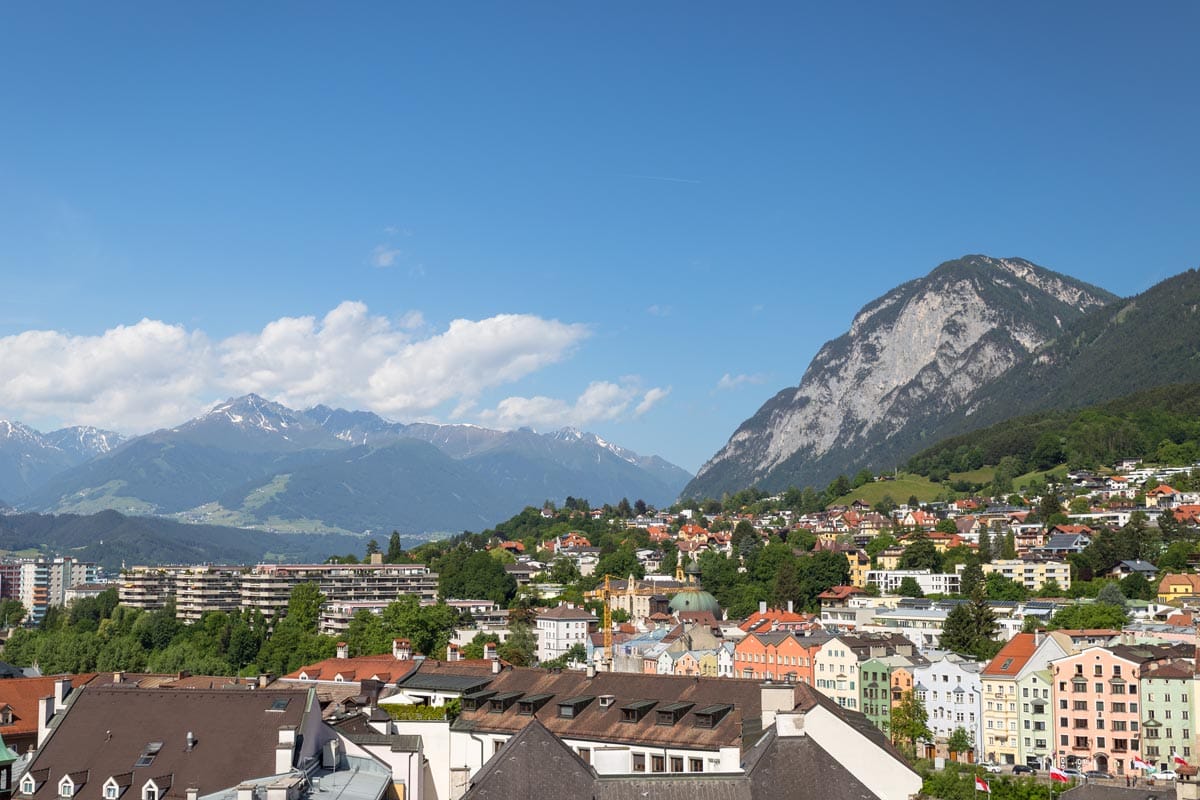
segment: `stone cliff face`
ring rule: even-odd
[[[821,486],[840,473],[867,467],[877,470],[889,469],[921,442],[922,429],[963,406],[976,388],[1006,372],[1055,335],[1064,323],[1116,298],[1108,292],[1021,260],[970,256],[941,265],[927,276],[899,286],[861,309],[847,333],[823,346],[805,372],[799,386],[783,390],[738,428],[724,448],[703,466],[684,496],[713,496],[754,485],[769,489],[808,485]]]

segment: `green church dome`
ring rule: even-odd
[[[695,588],[690,588],[676,593],[669,602],[669,608],[673,613],[690,612],[710,612],[719,619],[721,615],[721,611],[718,601],[711,593]]]

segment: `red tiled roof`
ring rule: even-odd
[[[1015,676],[1027,663],[1037,648],[1035,633],[1019,633],[1000,650],[994,659],[985,666],[981,674],[994,677]]]
[[[284,676],[284,679],[297,680],[335,681],[339,675],[344,682],[375,678],[386,683],[392,683],[405,677],[415,669],[418,663],[412,659],[400,660],[391,655],[373,655],[350,658],[329,658],[311,665],[304,666]]]
[[[77,675],[64,675],[29,678],[16,678],[0,680],[0,707],[6,704],[13,709],[13,724],[0,728],[0,734],[11,737],[37,733],[38,727],[38,703],[41,698],[55,695],[55,683],[62,678],[71,678],[72,691],[85,685],[95,677],[94,673]]]

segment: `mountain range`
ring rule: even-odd
[[[399,530],[407,535],[482,529],[508,518],[525,506],[575,496],[599,503],[638,498],[657,505],[672,502],[691,474],[655,456],[644,457],[590,434],[569,429],[541,435],[530,430],[498,431],[467,425],[402,424],[369,413],[318,406],[301,412],[252,394],[230,400],[181,425],[117,443],[115,435],[94,434],[90,440],[110,444],[90,457],[57,444],[36,472],[19,467],[45,451],[44,437],[14,422],[0,428],[0,452],[14,455],[0,465],[10,504],[27,511],[86,514],[109,508],[126,514],[169,516],[188,522],[255,527],[292,532],[351,532]],[[2,438],[6,429],[20,435]]]
[[[861,308],[847,333],[824,344],[796,387],[781,390],[741,425],[684,490],[684,496],[716,496],[753,485],[772,490],[805,485],[823,486],[839,474],[888,471],[937,441],[1035,410],[1074,407],[1173,382],[1200,380],[1200,361],[1194,356],[1200,340],[1200,277],[1194,271],[1181,274],[1130,300],[1022,259],[975,255],[944,263],[924,277],[902,284]]]

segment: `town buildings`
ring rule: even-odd
[[[189,622],[197,621],[206,611],[256,610],[270,618],[285,611],[293,588],[302,583],[315,583],[330,605],[361,603],[383,607],[402,596],[411,595],[426,603],[436,601],[438,575],[422,564],[384,564],[377,554],[369,564],[348,564],[225,566],[175,566],[155,567],[135,566],[122,571],[118,597],[123,605],[151,610],[163,608],[171,598],[175,601],[177,618]],[[339,628],[339,618],[334,613],[325,625],[330,631]]]

